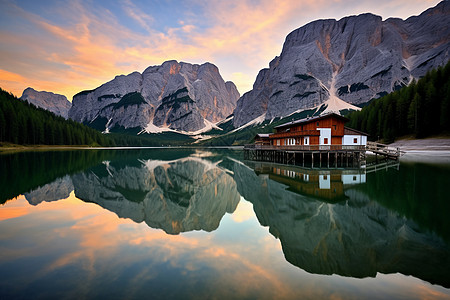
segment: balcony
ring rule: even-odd
[[[278,133],[274,133],[270,135],[270,139],[279,138],[289,138],[309,136],[318,136],[320,135],[320,131],[316,130],[304,130],[302,131],[282,132]]]
[[[270,150],[293,151],[365,151],[366,146],[362,145],[343,145],[339,144],[331,145],[291,145],[287,146],[265,145],[261,145],[249,144],[244,146],[244,150]]]

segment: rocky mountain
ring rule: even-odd
[[[125,76],[121,75],[93,90],[85,91],[79,93],[73,97],[73,105],[69,113],[69,118],[107,131],[122,127],[126,129],[135,128],[149,132],[157,132],[174,130],[181,132],[192,132],[204,130],[211,128],[212,124],[222,120],[232,113],[236,105],[239,94],[233,82],[224,82],[217,67],[209,62],[200,65],[174,61],[166,61],[162,65],[148,67],[143,73],[135,72]]]
[[[20,99],[28,102],[36,106],[50,111],[57,115],[61,116],[67,119],[69,110],[72,105],[65,96],[44,91],[37,91],[29,87],[24,90],[22,95]]]
[[[341,100],[354,104],[363,103],[382,96],[410,83],[413,79],[424,76],[427,71],[449,61],[450,35],[450,1],[443,1],[435,7],[427,10],[418,16],[411,17],[406,20],[391,18],[383,21],[381,17],[371,14],[346,17],[338,21],[333,19],[314,21],[290,33],[286,38],[281,54],[271,61],[268,68],[260,71],[251,91],[245,94],[238,100],[234,115],[234,126],[239,127],[261,116],[267,119],[286,116],[296,111],[317,106],[330,100],[335,103]]]

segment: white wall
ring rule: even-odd
[[[320,134],[319,145],[326,145],[331,145],[331,128],[318,128],[316,129],[320,131]],[[328,142],[325,144],[324,141],[325,138],[328,138]]]
[[[349,184],[354,184],[365,183],[366,181],[366,174],[343,174],[342,177],[342,181],[344,185]]]
[[[367,137],[363,135],[344,135],[343,138],[343,145],[366,145],[367,143]],[[355,137],[357,139],[356,144],[354,141]]]
[[[330,179],[331,175],[329,174],[325,174],[327,175],[319,175],[319,189],[330,189],[331,184],[330,183]]]

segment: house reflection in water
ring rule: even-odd
[[[297,167],[271,164],[254,163],[252,167],[259,176],[267,176],[272,180],[279,182],[288,186],[288,190],[294,192],[304,195],[313,197],[327,202],[334,203],[346,199],[344,191],[348,187],[366,182],[366,174],[364,169],[353,169],[341,170],[337,169],[331,170],[326,170],[306,169]]]

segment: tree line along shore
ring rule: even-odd
[[[450,137],[450,62],[446,65],[430,71],[422,78],[417,81],[413,80],[411,84],[381,98],[373,100],[360,111],[354,111],[346,115],[350,120],[347,126],[365,132],[369,134],[369,140],[376,140],[391,143],[400,138],[406,137],[419,139],[437,135],[446,137]],[[119,146],[174,146],[191,144],[194,140],[190,137],[175,133],[150,135],[146,134],[138,136],[134,135],[117,133],[103,134],[99,131],[71,120],[67,120],[48,111],[18,99],[12,94],[0,89],[0,148],[36,147],[34,145],[63,146],[110,147]],[[207,146],[216,146],[209,142]]]

